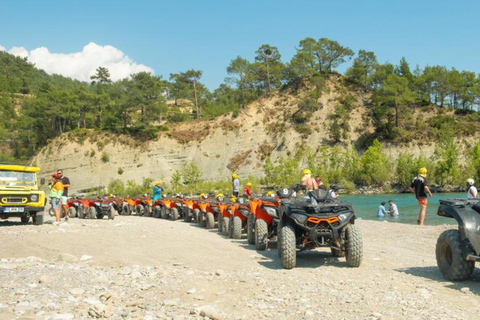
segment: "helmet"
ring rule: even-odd
[[[230,199],[231,202],[236,202],[237,198],[235,196],[231,196]]]
[[[202,198],[203,197],[205,199],[209,198],[208,197],[208,194],[203,194]]]
[[[470,185],[474,185],[474,180],[471,178],[467,179],[466,182]]]
[[[221,198],[225,197],[224,194],[220,193],[216,195],[216,198]]]
[[[156,181],[154,185],[156,186],[161,185],[161,182],[160,181]]]
[[[423,167],[419,169],[419,174],[427,174],[427,169],[424,167]]]
[[[232,174],[232,178],[234,179],[238,178],[237,174],[233,173]]]
[[[204,192],[203,194],[202,192],[199,196],[199,198],[201,198],[205,196]]]
[[[267,193],[268,196],[272,196],[273,194],[273,193],[270,189]]]
[[[306,174],[311,175],[312,174],[311,170],[307,169],[304,169],[303,171],[303,175],[308,175]]]
[[[250,182],[249,181],[246,185],[250,187],[251,185],[252,187],[252,183]]]

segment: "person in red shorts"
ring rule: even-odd
[[[413,179],[409,188],[415,195],[418,202],[420,206],[420,210],[419,217],[417,223],[421,226],[425,225],[424,224],[426,214],[426,210],[428,202],[427,197],[427,193],[432,198],[432,194],[428,186],[427,179],[426,181],[427,169],[423,167],[419,169],[419,175]]]

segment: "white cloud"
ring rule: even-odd
[[[91,82],[90,78],[98,67],[106,67],[109,71],[113,81],[129,77],[132,74],[144,71],[154,73],[153,69],[142,64],[138,64],[118,49],[109,45],[101,46],[91,42],[85,46],[81,52],[67,53],[51,53],[47,48],[42,47],[29,51],[22,47],[13,47],[9,51],[0,45],[0,51],[4,51],[20,57],[27,57],[29,62],[33,63],[36,67],[44,70],[49,74],[58,74],[82,81]]]

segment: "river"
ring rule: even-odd
[[[413,194],[380,194],[378,195],[340,195],[340,199],[351,202],[353,204],[357,217],[366,220],[385,220],[391,222],[397,222],[411,224],[415,224],[418,218],[419,206]],[[462,198],[466,198],[466,193],[435,193],[432,198],[428,198],[427,214],[425,222],[426,225],[453,224],[457,223],[453,219],[437,216],[437,211],[439,204],[439,200],[443,199]],[[388,216],[384,218],[377,218],[376,215],[378,207],[382,201],[386,202],[385,207],[387,211],[389,208],[388,200],[392,200],[397,206],[400,213],[398,217],[392,217]]]

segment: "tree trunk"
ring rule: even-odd
[[[268,55],[266,55],[266,59],[267,75],[267,97],[270,94],[271,86],[270,80],[269,67]]]
[[[199,118],[199,110],[197,94],[196,87],[196,83],[195,79],[193,83],[194,85],[194,92],[195,100],[196,114],[196,118]]]

